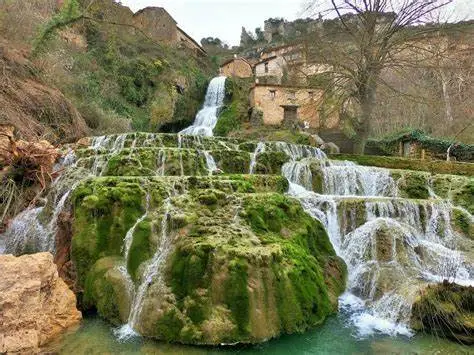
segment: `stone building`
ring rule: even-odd
[[[274,56],[263,59],[254,65],[255,75],[258,83],[267,84],[281,85],[285,74],[286,66],[285,59],[281,56]]]
[[[260,56],[260,60],[255,66],[255,75],[259,83],[264,84],[293,85],[299,85],[301,86],[310,85],[311,77],[331,70],[330,66],[315,62],[308,61],[306,55],[305,47],[303,43],[294,44],[277,47],[264,50]]]
[[[291,127],[322,128],[320,127],[331,128],[337,127],[339,123],[338,117],[333,117],[322,122],[320,113],[323,91],[301,86],[286,86],[267,84],[257,84],[251,89],[250,96],[250,106],[259,109],[263,112],[263,120],[265,125],[281,125]]]
[[[158,7],[148,7],[139,11],[133,15],[133,22],[135,26],[139,28],[156,41],[165,43],[171,45],[180,45],[193,50],[200,55],[205,55],[206,53],[202,47],[191,37],[179,27],[174,19],[164,8]]]
[[[248,78],[253,77],[253,69],[251,63],[244,58],[240,57],[235,57],[228,60],[223,63],[220,67],[220,73],[225,76],[229,77]]]

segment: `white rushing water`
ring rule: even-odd
[[[204,156],[206,161],[206,165],[209,175],[214,175],[212,174],[218,170],[218,169],[217,165],[213,157],[209,151],[204,151],[202,152]]]
[[[347,290],[340,300],[341,309],[351,314],[351,319],[361,337],[376,333],[412,335],[409,325],[411,306],[419,290],[429,282],[439,282],[446,279],[464,285],[474,285],[474,267],[458,248],[462,238],[451,227],[451,203],[437,199],[421,201],[398,198],[397,187],[388,170],[360,166],[347,162],[320,161],[324,182],[324,196],[312,192],[312,173],[309,167],[311,163],[304,155],[294,152],[292,160],[283,166],[282,173],[290,182],[289,194],[297,198],[308,213],[325,225],[332,243],[338,255],[342,257],[348,266],[348,281]]]
[[[256,147],[255,151],[251,155],[251,160],[249,170],[249,174],[254,174],[257,161],[258,155],[264,152],[265,150],[265,143],[263,142],[259,142]]]
[[[171,198],[167,198],[162,205],[164,210],[161,225],[161,238],[154,255],[147,263],[141,279],[141,283],[137,287],[131,291],[131,307],[128,322],[124,325],[114,331],[115,335],[121,340],[126,340],[138,335],[136,328],[140,318],[143,307],[143,304],[149,288],[152,284],[164,287],[163,282],[164,283],[162,269],[167,258],[171,251],[172,244],[168,229],[168,223],[171,207]]]
[[[220,76],[212,79],[207,90],[207,91],[203,108],[197,113],[195,121],[192,126],[189,127],[180,132],[180,135],[190,135],[213,136],[213,131],[217,123],[219,111],[223,106],[225,95],[225,87],[226,77]]]

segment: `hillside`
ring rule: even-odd
[[[0,50],[3,67],[0,95],[4,113],[0,119],[0,123],[13,124],[20,136],[29,139],[42,137],[58,143],[75,140],[87,134],[119,133],[134,130],[159,130],[174,131],[188,125],[193,119],[202,101],[209,78],[215,73],[216,68],[207,57],[197,55],[187,48],[158,41],[146,31],[134,27],[134,14],[127,8],[111,0],[94,1],[91,7],[87,1],[69,0],[60,3],[55,0],[26,2],[1,2],[0,7]]]

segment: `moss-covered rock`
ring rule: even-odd
[[[401,197],[413,199],[427,199],[430,197],[429,188],[429,184],[430,174],[427,173],[417,172],[404,171],[401,176],[397,181],[397,186]]]
[[[121,271],[125,269],[123,259],[119,257],[104,257],[96,262],[88,271],[86,280],[84,286],[84,296],[82,300],[82,306],[87,309],[90,308],[95,308],[100,316],[108,320],[115,325],[123,324],[127,321],[132,299],[131,298],[130,290],[131,284]]]
[[[101,316],[118,325],[128,319],[131,301],[127,286],[137,289],[144,282],[148,282],[136,327],[143,335],[167,341],[196,344],[255,343],[287,333],[301,332],[322,323],[326,317],[337,311],[337,298],[344,290],[346,275],[345,265],[335,254],[323,226],[304,212],[299,202],[281,194],[289,185],[277,176],[271,186],[275,192],[257,193],[265,190],[266,181],[259,176],[229,175],[225,179],[239,182],[237,190],[221,191],[214,182],[225,181],[224,177],[180,178],[168,179],[112,178],[100,178],[89,180],[78,188],[74,194],[75,210],[73,257],[77,269],[79,286],[84,290],[83,302],[84,308],[96,308]],[[151,282],[143,280],[146,266],[165,239],[172,242],[161,264],[155,264],[163,277],[154,277]],[[131,226],[135,226],[128,260],[124,260],[123,249],[124,239]],[[145,197],[150,196],[146,218],[134,225],[145,212]],[[171,205],[168,214],[164,214],[163,201],[167,195]]]
[[[411,325],[415,330],[428,332],[440,337],[446,337],[465,344],[474,344],[474,288],[444,282],[441,284],[429,286],[421,292],[412,309]]]
[[[472,214],[474,214],[474,177],[465,177],[449,175],[436,175],[432,177],[432,184],[434,193],[442,198],[450,200],[456,205],[464,208]]]

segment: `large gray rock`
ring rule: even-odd
[[[310,145],[317,147],[318,147],[322,146],[325,142],[324,141],[319,135],[315,134],[311,135],[310,135],[309,139]]]
[[[321,147],[326,153],[333,154],[338,154],[340,153],[340,149],[335,143],[329,142],[328,143],[324,143]]]

